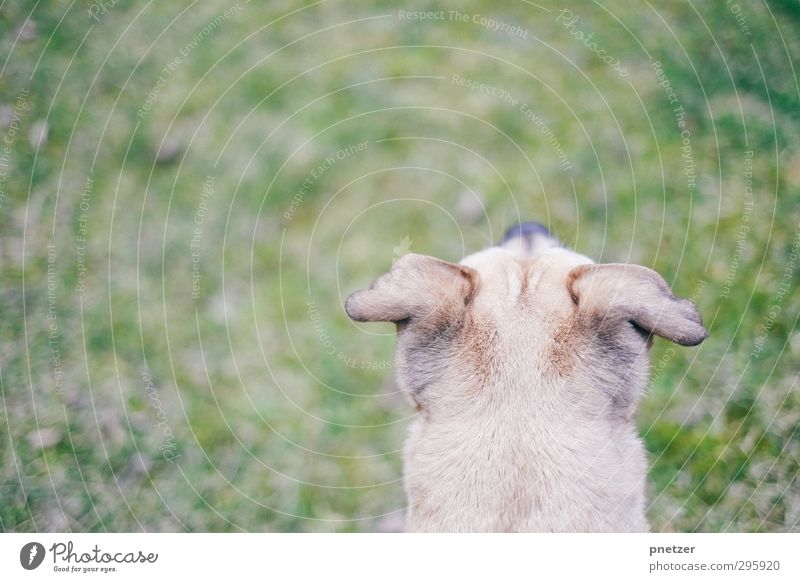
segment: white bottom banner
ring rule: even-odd
[[[732,580],[800,580],[800,534],[475,534],[471,535],[407,534],[0,534],[0,580],[98,580],[185,580],[187,575],[196,575],[204,580],[220,577],[248,579],[353,580],[560,580]]]

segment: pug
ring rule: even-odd
[[[396,359],[397,380],[417,412],[404,449],[404,481],[408,502],[406,530],[416,532],[642,532],[650,530],[645,514],[646,457],[632,416],[647,387],[652,336],[659,336],[683,346],[697,346],[708,336],[695,304],[675,296],[661,276],[649,268],[628,264],[600,264],[561,245],[543,225],[530,221],[509,229],[501,243],[454,263],[419,254],[404,255],[368,289],[350,294],[344,309],[357,322],[394,322],[397,332]]]

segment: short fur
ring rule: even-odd
[[[354,293],[347,299],[346,312],[356,321],[395,321],[398,333],[396,356],[399,382],[419,412],[405,447],[405,482],[409,505],[406,528],[411,531],[647,531],[644,493],[646,468],[644,448],[631,418],[647,383],[652,333],[683,345],[697,345],[707,334],[695,305],[674,296],[660,275],[645,267],[621,264],[596,265],[586,257],[561,247],[540,224],[526,223],[510,229],[501,245],[469,256],[460,265],[417,254],[405,255],[367,290]]]

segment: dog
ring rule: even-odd
[[[649,352],[655,334],[684,346],[699,345],[708,335],[695,304],[675,297],[662,277],[647,267],[625,264],[600,264],[561,245],[542,224],[530,222],[512,227],[499,245],[468,256],[458,264],[419,254],[404,255],[368,289],[350,294],[344,307],[349,317],[358,322],[394,322],[397,330],[396,362],[397,380],[417,411],[404,451],[404,481],[408,503],[406,530],[419,532],[642,532],[650,530],[645,515],[646,454],[632,418],[648,382]]]

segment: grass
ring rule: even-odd
[[[0,77],[0,131],[7,147],[0,175],[0,314],[0,529],[7,531],[371,531],[393,527],[404,506],[399,453],[412,412],[391,382],[392,328],[354,326],[342,311],[343,298],[387,269],[396,255],[411,249],[454,261],[489,244],[520,217],[543,220],[566,243],[597,260],[637,262],[659,270],[679,294],[696,300],[712,335],[699,349],[681,349],[658,340],[652,351],[654,377],[637,419],[651,460],[649,519],[657,531],[797,531],[800,510],[798,275],[800,99],[795,67],[800,55],[799,10],[791,1],[741,6],[747,35],[729,5],[630,8],[620,1],[570,8],[579,19],[570,24],[560,5],[470,3],[452,7],[468,19],[404,20],[394,5],[382,2],[252,5],[243,1],[191,5],[119,3],[100,15],[91,3],[5,3],[0,10],[0,54],[7,55]],[[528,34],[508,35],[480,23],[481,15],[519,28]],[[601,60],[599,49],[625,66],[625,76]]]

